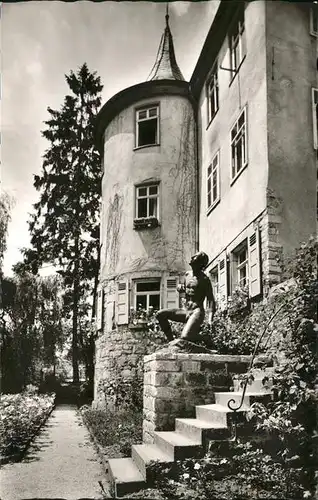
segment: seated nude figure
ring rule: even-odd
[[[157,316],[159,324],[169,341],[173,341],[173,335],[169,321],[174,321],[184,323],[185,325],[182,331],[181,338],[173,342],[173,344],[181,344],[183,339],[194,343],[198,340],[200,328],[205,317],[204,300],[207,299],[207,307],[210,311],[209,321],[212,322],[215,310],[215,302],[209,277],[203,271],[207,265],[209,260],[207,255],[203,252],[197,252],[191,259],[189,263],[193,271],[186,272],[185,283],[177,286],[177,292],[185,294],[185,309],[163,309],[158,311]]]

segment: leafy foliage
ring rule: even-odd
[[[100,93],[103,87],[95,73],[90,73],[85,63],[76,73],[72,72],[65,77],[72,94],[66,96],[60,110],[54,110],[48,106],[49,119],[44,123],[48,126],[41,134],[51,143],[44,155],[42,174],[34,176],[34,186],[40,193],[40,199],[34,206],[34,211],[29,222],[32,249],[25,250],[25,265],[35,273],[44,262],[49,262],[55,265],[63,278],[65,287],[64,300],[65,314],[72,316],[73,328],[73,342],[72,346],[73,360],[74,382],[78,382],[79,377],[78,366],[78,322],[80,301],[89,290],[95,298],[99,265],[99,210],[102,170],[100,153],[94,148],[94,123],[101,101]]]
[[[285,276],[289,281],[272,291],[266,301],[255,305],[244,318],[236,316],[236,321],[227,317],[221,319],[221,325],[232,325],[236,327],[239,349],[251,351],[255,344],[246,332],[256,339],[262,334],[263,339],[258,352],[263,352],[265,358],[274,360],[274,366],[272,370],[274,399],[265,405],[255,402],[247,416],[256,429],[253,442],[243,441],[233,442],[229,448],[217,454],[213,446],[201,461],[190,459],[165,469],[163,475],[158,464],[154,464],[152,472],[156,485],[163,497],[175,500],[221,498],[226,500],[264,498],[290,499],[315,498],[315,483],[314,468],[317,461],[317,392],[317,310],[318,290],[317,273],[317,242],[311,239],[297,251],[295,257],[285,266]],[[226,336],[219,344],[221,349],[237,352]],[[253,380],[253,369],[246,376],[247,380]],[[264,386],[269,382],[267,375],[263,380]]]
[[[20,394],[14,394],[2,395],[0,403],[0,455],[3,457],[9,457],[24,450],[24,449],[39,427],[45,420],[54,406],[55,394],[47,395],[36,395],[30,386],[28,391]]]
[[[0,273],[2,276],[2,264],[4,255],[6,248],[6,239],[8,226],[10,219],[10,212],[12,205],[12,200],[6,193],[2,192],[0,194]]]
[[[137,412],[142,412],[143,404],[143,373],[142,368],[137,369],[132,377],[128,378],[119,373],[112,379],[108,379],[102,382],[102,390],[105,398],[106,406],[114,407],[115,409],[122,408],[130,408]]]
[[[61,281],[59,277],[48,277],[44,278],[36,277],[29,273],[24,273],[13,278],[3,280],[3,305],[1,321],[1,349],[2,371],[2,392],[17,392],[24,388],[28,383],[40,384],[40,373],[43,368],[54,368],[57,360],[57,349],[62,347],[64,340],[64,330],[61,320],[62,311],[61,290]]]
[[[102,447],[107,449],[107,457],[113,457],[128,456],[131,452],[131,445],[142,442],[142,412],[135,411],[134,407],[100,410],[94,410],[89,407],[83,406],[81,410],[84,420],[97,441]]]
[[[155,485],[159,490],[164,499],[205,500],[212,498],[226,500],[267,498],[284,499],[299,499],[303,497],[304,491],[300,483],[301,472],[299,469],[287,470],[267,453],[249,443],[230,443],[227,449],[227,453],[222,456],[209,451],[204,458],[199,460],[191,459],[180,461],[168,466],[164,466],[153,463],[150,469],[150,473]]]

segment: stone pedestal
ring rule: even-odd
[[[214,392],[228,391],[233,384],[232,379],[233,375],[247,372],[251,356],[242,356],[184,353],[176,353],[158,352],[144,357],[144,402],[143,439],[144,443],[153,443],[153,431],[165,431],[174,430],[175,417],[191,418],[195,416],[195,405],[210,404],[215,403]]]

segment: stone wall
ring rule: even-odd
[[[282,223],[282,219],[275,207],[269,206],[263,215],[259,218],[261,253],[262,283],[263,289],[263,294],[266,296],[269,292],[270,288],[280,282],[282,277],[282,266],[284,257],[282,244],[280,240],[280,228]]]
[[[109,332],[104,331],[97,339],[95,343],[95,366],[94,389],[94,398],[93,407],[98,408],[104,407],[113,403],[110,397],[106,402],[103,388],[105,383],[123,378],[128,380],[138,376],[142,379],[143,367],[143,359],[145,355],[153,352],[160,347],[160,341],[154,341],[147,329],[141,326],[129,326],[119,326],[115,329]]]
[[[227,391],[232,385],[232,378],[234,374],[243,373],[247,371],[251,356],[241,356],[198,354],[157,352],[144,357],[144,403],[143,442],[148,443],[153,443],[153,432],[157,430],[169,431],[174,429],[175,417],[181,417],[190,418],[195,417],[195,405],[214,403],[214,393],[218,391]]]

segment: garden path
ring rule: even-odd
[[[99,461],[88,432],[76,410],[76,405],[60,405],[54,410],[43,428],[31,445],[24,459],[20,463],[7,464],[3,466],[0,475],[0,500],[20,500],[51,499],[57,500],[100,499],[110,497],[109,488],[105,474]],[[106,495],[103,497],[102,490],[98,481],[102,482]]]

